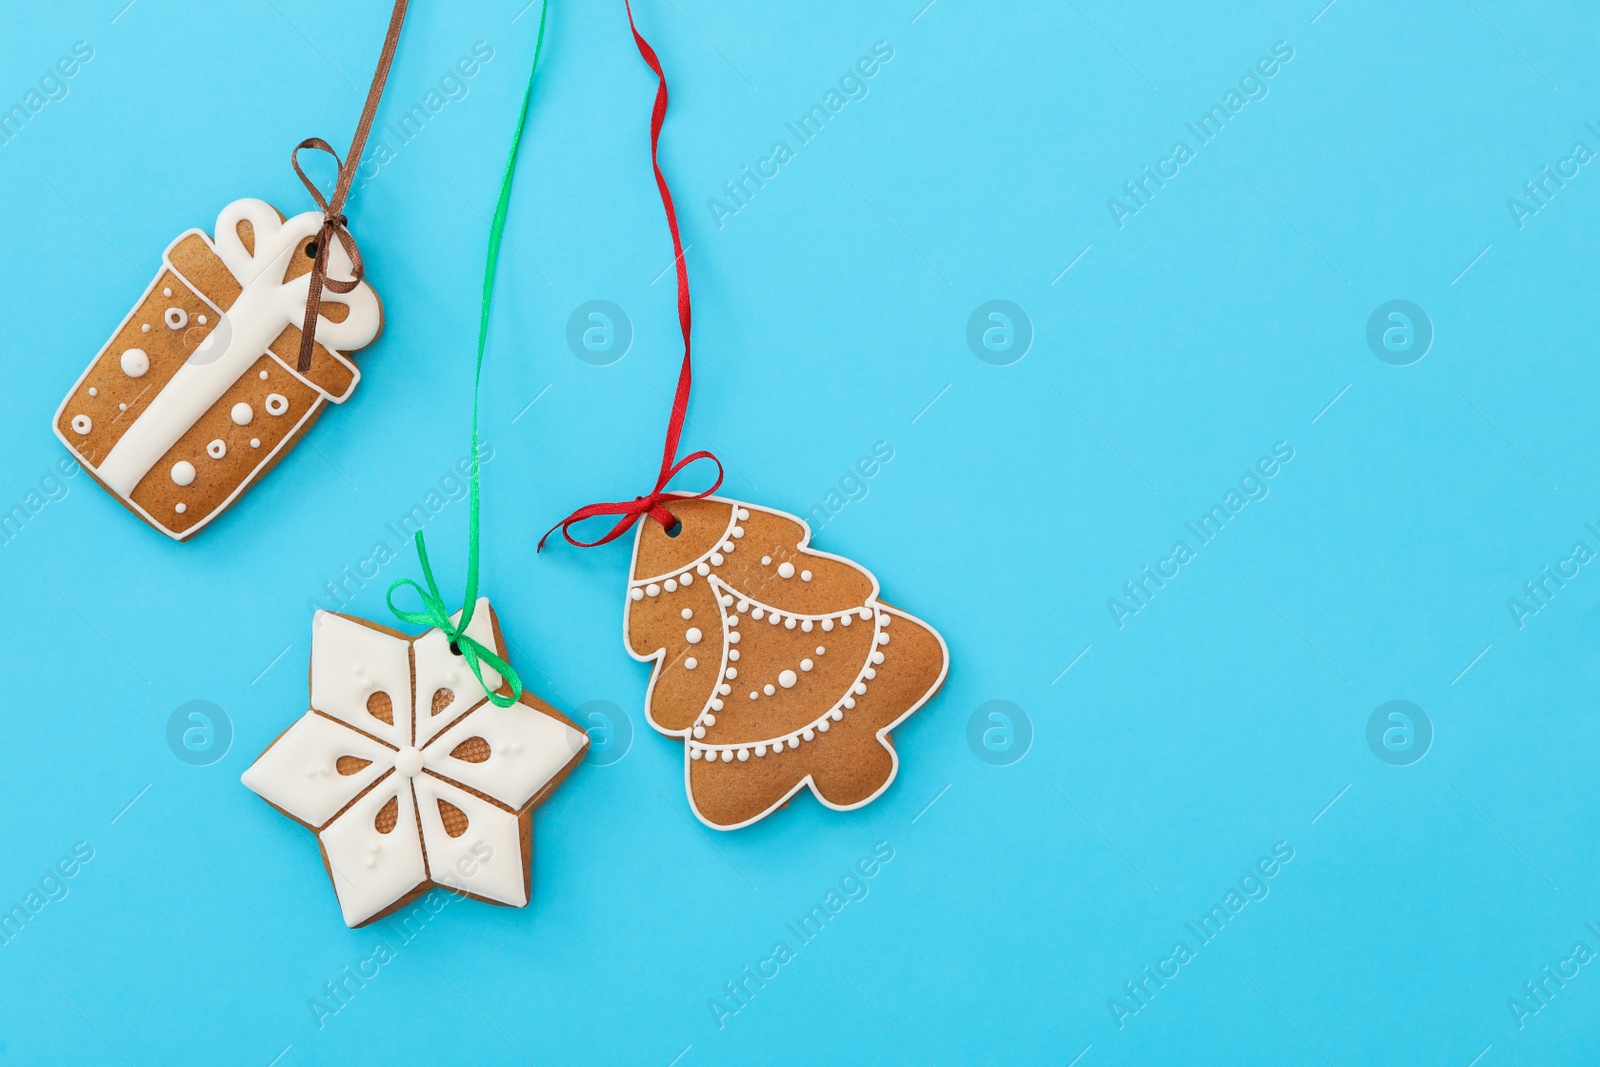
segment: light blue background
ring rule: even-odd
[[[1591,163],[1519,230],[1506,202],[1600,123],[1600,20],[1582,4],[1467,0],[1122,5],[1095,0],[995,5],[956,0],[770,5],[641,0],[639,16],[673,87],[661,159],[680,204],[695,299],[698,377],[686,446],[720,452],[733,495],[805,513],[879,440],[895,455],[815,541],[874,569],[888,598],[941,629],[953,662],[942,693],[896,733],[900,778],[873,806],[839,815],[805,797],[751,830],[717,835],[688,817],[678,744],[648,732],[639,710],[647,675],[618,641],[627,547],[532,552],[539,533],[577,504],[643,493],[652,479],[678,356],[667,236],[648,170],[646,128],[654,81],[632,48],[620,3],[556,4],[513,200],[485,385],[484,578],[530,686],[564,710],[607,699],[633,716],[633,748],[611,766],[582,766],[535,817],[534,900],[525,911],[452,903],[320,1029],[308,1002],[390,933],[344,929],[312,837],[241,787],[237,775],[305,706],[310,602],[464,456],[485,223],[532,50],[537,8],[416,1],[381,114],[407,111],[480,39],[495,59],[356,195],[349,213],[388,319],[357,392],[236,507],[187,546],[156,536],[80,474],[0,550],[6,680],[0,904],[9,909],[80,840],[95,857],[0,953],[0,1062],[334,1064],[366,1059],[486,1063],[1552,1064],[1586,1062],[1600,1015],[1600,974],[1591,963],[1520,1027],[1507,1002],[1600,924],[1596,698],[1600,579],[1587,566],[1520,628],[1506,602],[1600,523],[1594,294],[1600,179]],[[10,106],[78,39],[95,57],[0,153],[7,384],[0,392],[0,509],[20,503],[65,453],[48,429],[54,408],[145,286],[169,240],[243,195],[304,211],[288,150],[306,135],[347,145],[387,16],[386,3],[104,1],[15,7],[0,38],[0,104]],[[878,40],[895,50],[868,88],[720,229],[705,202],[758,158]],[[708,1004],[881,840],[895,857],[827,928],[720,1029]],[[1281,440],[1295,458],[1120,630],[1106,604]],[[1109,1004],[1281,840],[1295,859],[1139,1012],[1118,1022]],[[567,316],[593,298],[625,307],[637,336],[620,363],[591,367],[566,347]],[[1367,349],[1367,316],[1391,298],[1419,303],[1436,331],[1425,359],[1395,368]],[[991,298],[1023,306],[1036,336],[1021,362],[996,368],[967,348],[967,317]],[[1367,746],[1368,716],[1392,698],[1420,704],[1437,734],[1420,763],[1391,767]],[[235,738],[219,763],[193,768],[167,748],[168,715],[194,698],[225,708]],[[966,739],[973,709],[998,698],[1030,719],[1032,748],[1008,767],[980,761]],[[1203,148],[1185,129],[1280,40],[1295,57]],[[1182,137],[1197,156],[1119,230],[1105,202]],[[460,583],[466,507],[452,502],[427,527],[441,574]],[[383,621],[383,585],[416,570],[407,553],[358,594],[354,610]]]

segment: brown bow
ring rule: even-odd
[[[310,276],[297,369],[302,374],[310,369],[315,341],[315,330],[324,288],[340,294],[352,292],[363,279],[363,264],[358,248],[343,212],[397,47],[408,0],[396,0],[380,57],[348,155],[342,162],[336,151],[324,139],[312,137],[301,141],[290,155],[294,170],[322,212],[323,220],[314,242],[314,262]],[[336,162],[337,176],[332,198],[326,198],[301,168],[297,157],[300,150],[308,148],[327,152]],[[353,272],[348,280],[330,278],[327,273],[330,246],[334,238],[338,240],[350,258]]]

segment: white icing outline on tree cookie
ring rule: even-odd
[[[899,759],[896,747],[886,742],[889,733],[926,704],[943,685],[949,670],[949,649],[940,633],[920,619],[877,600],[880,588],[875,575],[855,561],[811,546],[812,531],[804,519],[781,510],[716,496],[701,499],[730,506],[729,520],[720,539],[689,564],[645,578],[629,579],[622,620],[624,647],[635,661],[654,664],[643,704],[648,724],[660,734],[685,741],[684,780],[689,806],[702,823],[714,829],[731,831],[752,825],[781,807],[806,787],[827,809],[849,811],[865,806],[883,794],[898,776]],[[771,739],[710,746],[694,738],[694,731],[714,709],[711,702],[732,696],[720,692],[729,662],[730,647],[727,605],[723,605],[719,588],[769,615],[774,609],[727,584],[716,573],[698,574],[700,565],[721,566],[711,558],[723,554],[744,535],[738,524],[752,509],[790,521],[802,528],[797,551],[842,563],[868,578],[872,589],[861,605],[817,615],[778,610],[779,617],[815,622],[840,619],[847,615],[862,621],[861,611],[867,608],[874,623],[874,637],[865,662],[845,694],[811,724]],[[851,804],[835,804],[822,795],[809,773],[763,811],[736,824],[720,824],[707,819],[696,804],[690,776],[693,762],[713,751],[722,762],[748,762],[758,744],[776,752],[775,744],[795,748],[830,728],[823,724],[839,721],[870,681],[865,672],[877,668],[871,657],[887,647],[878,640],[893,617],[903,618],[931,634],[941,649],[941,671],[923,694],[897,717],[874,732],[878,741],[890,755],[890,769],[881,785],[868,796]],[[679,731],[665,728],[653,719],[654,686],[665,671],[665,646],[643,656],[634,652],[629,627],[633,603],[674,592],[665,588],[666,581],[679,582],[684,574],[697,574],[710,584],[721,618],[724,637],[721,665],[711,695],[690,726]],[[646,519],[639,522],[635,536],[629,573],[635,572]]]

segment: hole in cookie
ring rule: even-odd
[[[447,834],[452,838],[459,838],[465,833],[468,827],[468,819],[465,813],[453,805],[442,799],[438,799],[437,803],[440,816]]]
[[[432,697],[431,708],[431,714],[439,716],[454,700],[454,692],[447,688],[440,688],[435,691]]]
[[[451,754],[454,758],[475,764],[485,762],[490,758],[491,750],[487,741],[483,737],[474,736],[463,741],[452,750]]]
[[[673,523],[669,526],[665,527],[665,532],[668,537],[675,538],[681,534],[683,526],[680,520],[674,518]]]
[[[253,227],[250,221],[242,218],[236,225],[235,230],[248,255],[254,256],[255,246]]]
[[[370,760],[350,755],[341,755],[335,763],[339,774],[346,776],[354,775],[371,764]]]
[[[379,811],[374,820],[374,828],[381,834],[387,834],[392,832],[398,823],[398,797],[392,797]]]
[[[393,725],[394,721],[392,699],[385,691],[376,691],[368,699],[366,705],[369,714],[388,725]]]
[[[321,305],[319,311],[320,316],[336,323],[342,323],[349,317],[350,307],[346,304],[324,300]]]
[[[310,259],[315,259],[317,252],[317,241],[309,241],[305,247],[305,256]]]

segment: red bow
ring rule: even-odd
[[[595,547],[615,540],[646,515],[670,529],[678,522],[664,502],[674,499],[701,499],[714,493],[724,479],[721,462],[709,451],[698,451],[675,461],[689,400],[692,379],[690,354],[691,310],[686,264],[675,209],[668,184],[657,160],[658,143],[667,108],[668,94],[666,78],[655,51],[639,33],[633,21],[630,5],[625,1],[630,27],[641,55],[660,81],[651,116],[651,156],[655,177],[663,204],[675,253],[679,320],[685,347],[658,479],[652,492],[628,502],[595,503],[579,509],[547,531],[538,546],[541,551],[552,532],[559,528],[568,542],[579,547]],[[710,459],[718,466],[717,480],[706,490],[694,494],[665,491],[669,481],[688,466],[701,459]],[[593,542],[574,539],[570,527],[584,520],[604,515],[621,516],[608,533]]]

